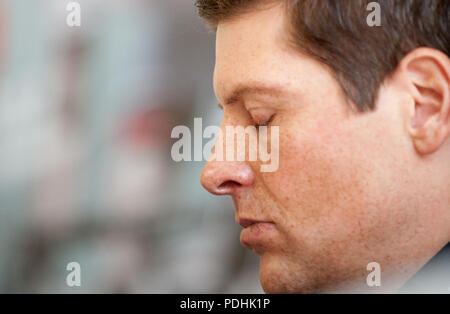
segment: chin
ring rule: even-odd
[[[306,278],[307,271],[299,269],[301,267],[297,265],[290,267],[289,263],[285,259],[264,254],[265,255],[261,255],[260,264],[260,280],[262,288],[266,294],[289,294],[308,293],[312,293],[316,291],[313,283]]]

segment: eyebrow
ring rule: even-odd
[[[231,105],[236,103],[246,95],[253,94],[263,94],[271,96],[276,97],[284,93],[283,88],[279,85],[271,85],[259,84],[257,85],[239,85],[235,88],[233,90],[225,100],[224,105]],[[219,102],[218,104],[219,108],[223,109],[223,105]]]

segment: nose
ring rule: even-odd
[[[244,188],[252,185],[254,181],[254,174],[252,168],[246,162],[232,161],[217,161],[208,161],[203,170],[200,180],[203,187],[211,193],[217,195],[231,195],[236,193]]]

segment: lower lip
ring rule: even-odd
[[[248,246],[254,244],[261,244],[273,238],[273,234],[276,230],[275,225],[272,223],[261,222],[263,223],[256,223],[247,227],[241,231],[240,237],[240,241],[244,246]]]

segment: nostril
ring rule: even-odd
[[[239,192],[242,188],[251,186],[254,181],[253,171],[247,163],[243,162],[238,162],[208,161],[203,170],[200,179],[201,184],[206,190],[215,195],[220,195],[233,194]]]
[[[227,180],[229,181],[227,181],[223,183],[218,186],[218,191],[223,192],[221,193],[226,193],[230,192],[236,188],[240,187],[242,185],[235,181]]]

